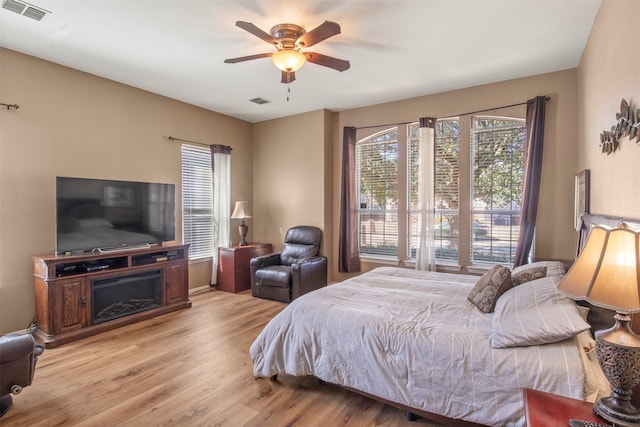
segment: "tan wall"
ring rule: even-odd
[[[340,178],[342,127],[347,126],[357,127],[414,121],[423,116],[446,117],[468,112],[523,102],[538,95],[545,95],[551,98],[547,105],[542,177],[535,245],[536,258],[570,260],[574,256],[576,235],[573,229],[573,177],[577,162],[576,155],[577,137],[576,70],[574,69],[427,96],[340,112],[335,122],[333,154],[334,158],[333,215],[336,225],[334,232],[333,258],[337,267],[338,247],[338,231],[340,190]],[[341,281],[349,275],[338,274],[336,266],[332,276]],[[368,270],[376,265],[365,265],[362,270]]]
[[[68,176],[171,183],[177,184],[177,195],[181,194],[181,174],[180,145],[164,138],[170,136],[208,143],[220,143],[232,146],[232,197],[252,197],[251,174],[244,165],[251,165],[251,124],[246,122],[8,50],[2,49],[0,53],[0,84],[1,102],[20,105],[18,111],[0,108],[0,333],[24,329],[35,315],[31,255],[51,253],[55,248],[55,176]],[[190,286],[195,287],[208,284],[210,267],[205,263],[194,267],[205,271],[194,274]],[[181,204],[178,196],[176,211],[176,239],[181,240]]]
[[[640,109],[640,55],[637,50],[640,37],[640,26],[637,19],[640,14],[640,2],[633,0],[604,0],[601,6],[579,66],[577,75],[579,115],[578,134],[579,144],[578,148],[579,160],[573,173],[586,169],[590,169],[591,181],[591,213],[640,219],[640,144],[625,137],[616,153],[608,155],[601,153],[599,134],[604,130],[609,130],[616,120],[615,114],[620,111],[620,103],[623,98],[632,103],[636,109]]]
[[[573,202],[573,175],[584,168],[592,171],[592,212],[640,218],[640,199],[635,196],[640,184],[639,164],[640,145],[625,140],[620,151],[609,156],[599,153],[599,133],[612,125],[622,97],[640,104],[640,56],[628,48],[631,40],[639,40],[640,30],[632,18],[640,15],[640,3],[634,0],[604,0],[578,70],[559,72],[340,112],[317,111],[251,125],[245,122],[7,50],[0,50],[0,102],[20,104],[19,111],[0,109],[0,333],[25,328],[34,314],[30,256],[53,251],[55,230],[54,176],[64,175],[181,183],[179,145],[162,138],[169,135],[209,143],[232,145],[232,201],[248,199],[255,218],[249,221],[249,241],[271,241],[278,250],[288,227],[303,223],[316,225],[325,229],[323,251],[330,258],[330,280],[342,280],[346,275],[337,274],[337,238],[339,214],[342,126],[363,126],[416,120],[423,116],[441,117],[524,101],[536,95],[548,95],[543,175],[536,246],[538,258],[573,259],[576,235],[572,228]],[[210,263],[201,263],[190,266],[190,287],[207,285]],[[237,223],[232,220],[231,239],[237,241]],[[177,224],[182,221],[177,207]]]
[[[326,183],[331,175],[331,161],[327,157],[331,141],[330,134],[332,115],[323,110],[310,112],[254,124],[253,135],[253,180],[254,236],[261,241],[272,243],[276,251],[282,248],[285,232],[291,227],[297,225],[312,225],[322,228],[324,232],[321,253],[326,254],[331,246],[330,240],[331,234],[327,234],[327,202],[325,198],[328,193]]]

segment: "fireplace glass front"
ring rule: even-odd
[[[162,305],[162,270],[153,270],[134,274],[95,280],[91,282],[93,325],[125,316],[159,307]]]

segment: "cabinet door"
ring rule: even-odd
[[[167,263],[166,270],[166,280],[165,285],[166,304],[171,304],[184,301],[187,299],[188,287],[188,277],[187,279],[188,266],[187,262],[182,261],[180,262],[173,262]]]
[[[56,291],[55,303],[56,307],[53,311],[55,317],[57,316],[55,329],[55,333],[60,334],[83,328],[87,326],[87,307],[86,284],[84,278],[70,278],[66,279],[58,280],[55,285]]]

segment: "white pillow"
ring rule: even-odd
[[[547,269],[546,276],[549,277],[563,276],[566,272],[566,267],[562,262],[558,261],[540,261],[531,263],[512,268],[512,275],[517,274],[527,269],[545,266]]]
[[[556,290],[556,285],[560,282],[560,277],[546,277],[521,284],[507,291],[497,301],[492,321],[491,348],[500,348],[535,345],[558,342],[572,337],[581,332],[590,328],[589,324],[583,320],[574,301]]]

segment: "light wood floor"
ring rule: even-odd
[[[13,399],[14,405],[0,421],[0,426],[171,426],[386,426],[429,427],[438,425],[422,419],[412,422],[405,421],[404,412],[329,384],[322,384],[310,377],[280,376],[277,382],[254,378],[248,350],[252,342],[269,320],[286,306],[282,303],[251,297],[249,291],[237,294],[205,290],[191,296],[193,307],[47,350],[39,358],[33,384]]]

